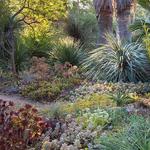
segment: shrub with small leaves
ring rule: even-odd
[[[49,69],[48,68],[47,64],[43,62],[40,64],[39,65],[36,61],[35,65],[36,67],[31,68],[32,72],[31,75],[32,77],[32,73],[36,78],[35,78],[29,82],[22,82],[22,84],[20,88],[20,91],[23,96],[31,97],[32,99],[41,100],[50,100],[50,101],[54,100],[65,90],[75,85],[79,85],[80,84],[82,80],[80,76],[78,67],[76,66],[71,65],[71,64],[66,62],[64,65],[60,64],[57,64]],[[41,58],[38,59],[35,56],[34,60],[39,62],[44,59]],[[38,61],[39,59],[41,60],[39,61]],[[37,67],[40,66],[39,68]],[[45,70],[44,68],[45,66]]]

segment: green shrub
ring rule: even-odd
[[[137,43],[128,43],[124,44],[120,42],[122,41],[117,41],[117,39],[110,35],[107,35],[107,44],[104,45],[99,48],[94,50],[90,52],[90,56],[84,60],[83,65],[83,69],[87,70],[86,71],[86,74],[93,79],[103,79],[109,81],[117,82],[119,81],[128,82],[149,81],[150,78],[148,74],[150,65],[146,54],[146,51],[142,45]]]
[[[112,124],[113,128],[117,128],[116,127],[118,128],[118,126],[121,126],[122,129],[122,125],[125,126],[125,123],[126,125],[128,119],[127,119],[129,114],[128,113],[125,108],[114,108],[116,109],[111,109],[107,110],[108,113],[111,119],[111,126]]]
[[[51,36],[45,33],[42,34],[40,34],[35,37],[33,34],[32,36],[32,34],[25,37],[23,37],[24,41],[25,46],[26,44],[26,49],[28,50],[30,57],[36,56],[37,57],[46,57],[47,59],[49,51],[51,51],[53,47],[53,43],[52,41],[53,41]]]

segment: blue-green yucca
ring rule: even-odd
[[[115,82],[121,81],[124,82],[136,82],[140,81],[144,82],[149,80],[148,73],[150,69],[150,65],[146,54],[146,51],[142,45],[138,43],[123,43],[112,36],[114,35],[107,34],[106,37],[107,40],[107,44],[101,46],[101,47],[90,52],[88,57],[83,61],[83,67],[86,71],[86,75],[91,78],[95,80],[105,80]]]

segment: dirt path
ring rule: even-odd
[[[30,104],[36,107],[37,109],[42,110],[46,108],[47,110],[50,106],[50,104],[45,104],[35,101],[34,101],[30,99],[24,98],[19,95],[8,95],[1,93],[0,94],[0,99],[6,101],[10,101],[14,102],[16,106],[21,107],[19,106],[24,106],[26,104]]]

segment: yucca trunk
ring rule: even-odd
[[[107,43],[106,42],[105,36],[106,32],[112,32],[112,28],[113,24],[112,25],[113,19],[113,0],[93,0],[94,8],[95,6],[96,15],[98,23],[99,29],[99,37],[97,45],[98,43],[98,45],[103,44]]]
[[[116,11],[117,20],[118,26],[118,30],[117,32],[118,36],[121,40],[130,41],[131,41],[131,33],[128,28],[129,26],[133,21],[133,18],[135,17],[133,17],[135,5],[135,1],[133,0],[117,0],[116,3],[117,8]]]

